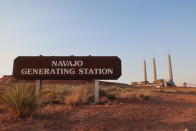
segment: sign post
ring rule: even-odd
[[[95,83],[94,87],[95,85],[95,103],[98,103],[99,101],[99,81],[97,80],[96,79],[94,85]]]
[[[38,99],[40,96],[40,92],[42,84],[42,81],[40,80],[36,80],[36,83],[35,94]]]
[[[97,80],[114,80],[118,79],[121,75],[121,60],[116,56],[19,56],[14,60],[14,64],[13,73],[14,77],[19,80],[36,80],[36,94],[39,98],[42,83],[40,82],[43,80],[95,80],[95,102],[96,104],[99,100],[99,81]]]

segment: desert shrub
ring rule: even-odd
[[[69,106],[75,106],[79,104],[79,97],[77,93],[75,92],[76,93],[72,93],[65,98],[65,104]]]
[[[29,85],[21,84],[16,84],[16,85],[11,87],[6,90],[5,95],[4,93],[1,97],[0,95],[0,102],[4,104],[13,115],[19,118],[26,118],[30,116],[31,116],[32,112],[36,109],[37,105],[37,99],[35,95],[35,88]]]
[[[42,92],[41,95],[40,100],[39,101],[41,105],[47,104],[51,104],[56,102],[57,96],[57,94],[53,91],[44,91],[46,92]]]
[[[113,92],[101,89],[100,89],[99,93],[101,98],[106,99],[106,98],[111,101],[113,101],[117,99],[116,94],[115,96],[115,92],[114,94]]]
[[[76,90],[79,97],[79,99],[80,103],[84,104],[89,103],[94,101],[94,90],[92,86],[83,86],[81,87]]]
[[[166,88],[156,89],[155,92],[163,92],[176,93],[188,93],[192,94],[196,93],[196,88],[192,88],[186,87],[187,88],[177,87],[164,87]]]
[[[43,86],[45,87],[43,89],[42,87],[41,100],[42,101],[40,101],[42,105],[49,104],[64,104],[66,100],[65,101],[65,96],[70,96],[70,99],[74,97],[70,95],[73,95],[75,91],[75,90],[81,87],[81,85],[77,85],[65,84],[47,84]]]
[[[151,98],[155,96],[154,95],[152,91],[147,89],[135,88],[130,88],[114,87],[105,87],[101,89],[104,90],[106,93],[108,98],[111,100],[110,96],[111,98],[112,96],[113,100],[118,99],[124,99],[131,100],[135,99],[144,100],[142,99],[147,100]]]
[[[56,94],[59,95],[66,95],[70,93],[72,90],[73,92],[73,89],[77,87],[76,85],[72,86],[74,85],[68,85],[62,84],[64,85],[60,84],[56,84],[55,86],[54,84],[54,87],[52,91],[55,91]],[[55,89],[56,90],[54,90],[54,89]]]
[[[7,85],[1,84],[0,85],[0,95],[3,95],[5,91],[8,87]]]
[[[110,104],[111,102],[111,100],[106,96],[102,96],[100,99],[99,104]]]
[[[65,98],[65,104],[68,105],[75,106],[79,104],[86,104],[92,102],[94,99],[94,95],[93,88],[90,86],[81,86],[83,87],[79,87],[77,88],[73,91],[66,97]]]
[[[147,100],[151,98],[149,97],[153,97],[153,95],[150,91],[138,89],[137,90],[135,89],[133,90],[125,90],[120,92],[116,94],[117,98],[122,99],[132,99]]]

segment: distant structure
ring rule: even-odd
[[[153,65],[154,77],[154,83],[156,83],[157,79],[156,64],[155,59],[154,57],[153,60]]]
[[[146,65],[146,61],[144,59],[144,82],[147,82],[147,74]]]
[[[138,82],[133,82],[130,84],[135,86],[150,87],[164,87],[171,86],[175,86],[174,82],[173,81],[173,75],[172,70],[171,57],[169,53],[168,58],[168,63],[169,79],[168,81],[163,79],[159,79],[157,78],[157,74],[156,61],[154,57],[153,60],[153,71],[154,79],[152,83],[150,83],[147,79],[147,73],[146,62],[144,59],[144,81]]]
[[[175,86],[174,82],[173,81],[173,77],[172,68],[171,57],[169,53],[168,58],[168,65],[169,77],[169,81],[167,83],[168,86]]]
[[[172,70],[171,57],[169,53],[168,58],[168,62],[169,76],[169,82],[173,83],[173,75]]]
[[[139,82],[142,84],[140,85],[145,85],[149,84],[149,81],[147,79],[147,74],[146,61],[144,59],[144,81]]]
[[[185,82],[183,82],[182,85],[183,87],[187,87],[187,83]]]

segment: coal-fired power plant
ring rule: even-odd
[[[173,79],[172,65],[171,60],[171,56],[169,53],[168,58],[168,66],[169,78],[168,80],[160,79],[157,78],[157,74],[156,61],[154,57],[153,60],[153,78],[154,78],[152,83],[150,83],[147,79],[147,69],[146,64],[147,66],[145,59],[144,62],[144,81],[138,82],[133,82],[130,84],[135,86],[150,87],[162,87],[175,86]]]

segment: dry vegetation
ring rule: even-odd
[[[125,88],[113,86],[114,87],[102,87],[102,89],[105,93],[106,91],[107,96],[111,96],[109,97],[113,96],[113,98],[120,99],[133,100],[137,99],[138,100],[147,100],[151,98],[155,97],[153,93],[152,92],[152,91],[140,88]]]
[[[2,88],[1,93],[0,102],[6,106],[13,115],[20,118],[24,118],[30,116],[31,116],[32,112],[36,109],[37,105],[43,106],[49,104],[63,104],[67,106],[71,106],[73,107],[79,105],[93,104],[94,100],[94,89],[92,84],[82,85],[62,85],[58,84],[52,85],[45,85],[42,89],[41,95],[39,101],[36,98],[34,94],[35,90],[35,89],[34,85],[26,84],[17,84],[15,85],[9,86]],[[102,86],[100,90],[100,100],[99,104],[108,104],[118,99],[135,100],[135,99],[142,100],[147,100],[153,97],[153,94],[149,91],[145,89],[125,88],[123,88],[115,86],[110,87],[104,86]]]
[[[30,116],[31,116],[33,110],[34,111],[36,109],[37,105],[37,99],[35,95],[35,88],[30,85],[18,84],[13,86],[12,86],[6,89],[4,94],[0,96],[0,102],[6,106],[12,115],[17,117],[20,118],[26,118]]]
[[[172,93],[182,93],[186,94],[187,93],[192,94],[196,94],[196,88],[192,88],[188,87],[190,88],[182,87],[174,87],[170,88],[165,88],[157,89],[154,91],[159,92]]]
[[[11,86],[5,85],[1,86],[0,95],[1,95],[0,99],[1,104],[4,104],[9,109],[11,113],[18,117],[30,116],[32,111],[38,106],[36,105],[44,106],[48,104],[62,104],[66,106],[75,106],[80,105],[93,104],[94,98],[94,89],[92,84],[80,85],[53,84],[47,84],[42,87],[41,95],[39,101],[37,101],[34,95],[34,93],[35,85],[31,84],[18,84],[14,85],[9,85]],[[100,100],[99,104],[110,104],[116,100],[122,99],[127,100],[146,100],[158,98],[157,93],[161,92],[168,93],[192,93],[192,94],[196,93],[196,89],[194,88],[161,88],[155,89],[157,88],[138,88],[134,87],[130,88],[126,88],[117,86],[101,86],[100,89]]]
[[[85,104],[92,103],[93,101],[94,96],[93,92],[93,88],[90,86],[81,86],[81,87],[74,89],[70,94],[65,97],[65,104],[69,106],[76,106],[80,104]]]
[[[43,123],[41,120],[42,126],[39,128],[48,128],[50,127],[46,121],[50,120],[50,117],[53,117],[54,114],[59,114],[59,116],[51,119],[51,120],[56,121],[59,119],[66,119],[62,116],[67,116],[67,112],[73,111],[83,106],[88,106],[89,110],[95,106],[94,99],[94,91],[93,84],[89,83],[90,84],[83,85],[49,84],[44,85],[41,90],[41,95],[39,101],[35,98],[34,91],[36,85],[30,84],[32,85],[26,84],[27,85],[22,84],[14,85],[2,85],[0,88],[0,96],[1,100],[0,105],[0,116],[2,116],[1,112],[5,112],[9,111],[12,116],[8,115],[6,119],[0,118],[0,125],[2,121],[8,122],[13,117],[25,119],[29,117],[31,122],[35,120],[43,119]],[[196,92],[196,88],[158,88],[160,89],[152,88],[135,88],[137,87],[126,88],[114,85],[112,86],[100,86],[100,102],[95,104],[102,106],[117,106],[120,100],[128,102],[136,102],[140,101],[139,103],[145,104],[140,107],[142,108],[146,104],[154,101],[160,103],[159,99],[160,95],[162,95],[167,99],[164,94],[175,94],[174,96],[170,95],[171,98],[177,95],[185,94],[190,94],[194,96],[190,99],[195,100],[194,97]],[[157,108],[164,108],[164,110],[169,107],[157,107],[151,104]],[[186,98],[182,95],[182,97],[180,97],[180,101]],[[133,107],[126,108],[122,106],[126,110]],[[72,121],[68,120],[68,125]],[[95,109],[95,110],[99,110],[99,107]],[[161,111],[159,115],[163,115]],[[72,116],[69,118],[73,119]],[[190,98],[187,98],[188,101]],[[169,117],[172,115],[168,115]],[[190,104],[185,106],[191,105]],[[101,110],[104,111],[105,109]],[[31,117],[29,116],[34,115]],[[167,116],[167,114],[164,115]],[[126,121],[123,122],[126,123]],[[1,125],[0,128],[1,131]]]

